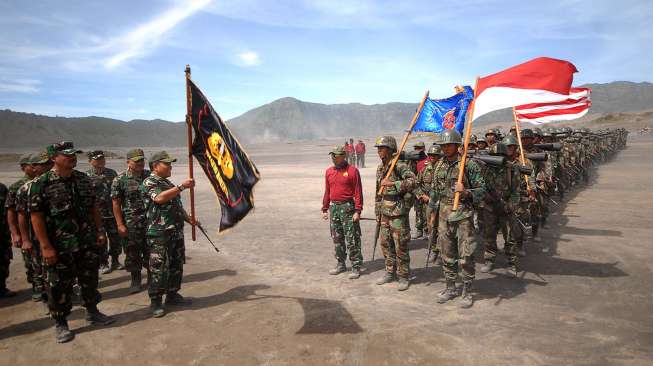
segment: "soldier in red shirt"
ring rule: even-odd
[[[358,142],[356,146],[355,147],[355,151],[357,158],[356,164],[358,168],[365,168],[365,159],[366,147],[363,141],[362,140],[358,140]]]
[[[363,262],[361,247],[360,216],[363,206],[363,197],[361,179],[358,169],[346,162],[346,152],[344,147],[337,146],[330,153],[334,166],[327,168],[325,175],[325,192],[323,197],[322,212],[324,221],[330,218],[330,226],[331,236],[335,245],[335,256],[337,260],[337,266],[328,273],[335,275],[345,272],[346,268],[345,263],[348,251],[352,269],[349,279],[356,279],[360,277],[360,268]]]

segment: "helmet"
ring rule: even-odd
[[[472,144],[477,144],[478,138],[475,134],[472,134],[470,137],[470,139],[469,143]]]
[[[442,154],[441,149],[439,145],[435,144],[433,144],[429,149],[427,154],[430,155],[438,156]]]
[[[421,141],[417,142],[413,145],[416,148],[425,148],[425,143]]]
[[[506,145],[504,146],[519,145],[519,143],[516,138],[516,136],[509,134],[501,141],[501,144]]]
[[[440,134],[440,138],[438,142],[439,145],[452,144],[460,144],[462,143],[462,139],[460,134],[454,129],[450,129],[446,130]]]
[[[579,129],[575,129],[573,132],[574,135],[581,134],[583,134],[584,133],[582,129],[578,128]]]
[[[393,151],[397,151],[397,146],[395,138],[391,136],[382,136],[377,138],[374,147],[386,147]]]
[[[524,138],[532,138],[534,137],[534,133],[532,129],[523,129],[521,132],[521,137]]]
[[[507,155],[507,145],[505,145],[502,140],[502,142],[493,145],[489,148],[488,153],[491,155],[499,155],[499,156],[503,155]]]
[[[540,128],[534,128],[533,131],[534,136],[542,136],[542,129]]]
[[[493,129],[488,129],[486,133],[485,132],[485,136],[486,136],[491,134],[498,135],[498,134],[497,130]]]
[[[588,128],[586,127],[582,129],[585,134],[590,134],[591,132],[592,131]]]
[[[543,132],[542,137],[553,137],[553,135],[550,130],[547,130]]]
[[[482,142],[487,143],[487,141],[485,137],[483,136],[479,136],[476,141],[478,143]]]

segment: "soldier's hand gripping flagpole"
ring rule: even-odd
[[[187,126],[187,142],[188,146],[189,168],[189,178],[194,180],[193,167],[192,138],[192,96],[189,83],[191,75],[191,70],[189,65],[186,65],[185,73],[186,77],[186,88],[187,110],[186,120]],[[194,199],[194,187],[191,186],[189,190],[191,211],[191,236],[193,241],[196,241],[196,221]]]
[[[463,183],[464,173],[464,169],[466,162],[468,151],[468,147],[473,123],[473,119],[475,100],[477,90],[478,86],[479,76],[476,79],[474,90],[474,100],[472,100],[470,108],[466,116],[465,131],[464,148],[462,156],[460,161],[459,168],[459,172],[457,181],[458,185]],[[456,211],[459,205],[460,197],[460,192],[455,192],[453,206],[452,211]]]

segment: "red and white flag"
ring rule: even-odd
[[[591,89],[587,88],[571,88],[570,93],[567,99],[561,102],[539,103],[528,104],[515,107],[515,116],[519,122],[527,122],[533,124],[542,124],[557,121],[563,121],[577,119],[587,114],[591,105]]]
[[[567,61],[544,57],[539,57],[499,72],[479,79],[475,93],[473,120],[493,111],[516,106],[533,103],[546,103],[567,100],[573,79],[573,74],[578,71],[573,64]]]

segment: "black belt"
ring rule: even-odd
[[[355,202],[352,200],[349,200],[345,201],[331,201],[332,204],[340,205],[341,204],[346,204],[350,203],[352,204]]]
[[[396,195],[384,195],[383,198],[383,200],[392,201],[399,201],[403,199],[403,197]]]

